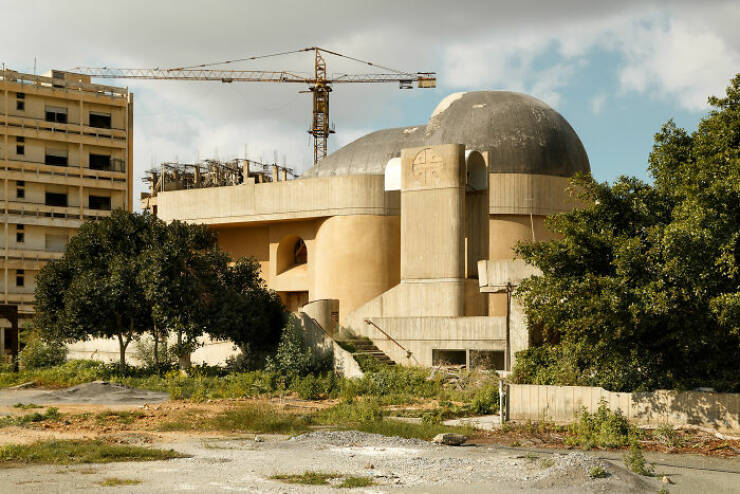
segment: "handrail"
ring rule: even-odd
[[[407,358],[411,358],[412,352],[404,347],[397,341],[382,329],[376,324],[369,319],[365,319],[365,323],[373,326],[386,336],[388,340],[389,340],[396,344],[401,349],[406,352]]]

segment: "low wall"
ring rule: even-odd
[[[573,422],[584,408],[590,412],[595,412],[603,399],[612,411],[619,411],[632,422],[645,425],[658,425],[666,423],[673,425],[695,425],[712,428],[722,432],[740,432],[740,394],[688,391],[684,392],[663,390],[630,393],[610,392],[598,387],[529,385],[509,384],[508,389],[508,419],[513,420],[549,420],[557,422]]]

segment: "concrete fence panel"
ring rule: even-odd
[[[614,412],[618,411],[635,423],[645,425],[659,425],[665,423],[676,425],[696,425],[713,428],[722,432],[740,432],[740,394],[719,393],[692,391],[683,392],[667,390],[634,393],[610,392],[598,387],[527,385],[509,384],[508,389],[509,400],[508,407],[509,420],[549,420],[557,422],[573,422],[585,410],[594,413],[602,401]]]

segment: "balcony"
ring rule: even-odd
[[[49,122],[44,119],[7,115],[0,115],[0,127],[5,127],[8,134],[18,136],[65,142],[83,143],[83,144],[121,148],[127,148],[127,136],[125,131],[120,129],[104,129],[95,127],[83,126],[76,124]]]

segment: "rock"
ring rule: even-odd
[[[368,469],[374,469],[374,465],[371,463],[367,463],[369,464],[366,464],[365,468]]]
[[[662,478],[662,482],[666,484],[673,484],[673,483],[669,477],[665,475]]]
[[[264,439],[259,436],[255,436],[254,441],[257,442],[264,442]]]
[[[467,437],[462,435],[450,433],[442,433],[444,434],[439,434],[432,439],[433,443],[453,446],[457,446],[461,445],[467,441]]]

